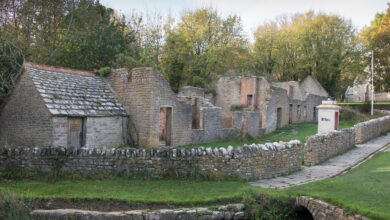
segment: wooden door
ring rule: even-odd
[[[68,118],[68,146],[71,147],[81,147],[82,143],[82,139],[83,135],[82,130],[83,132],[83,127],[82,118]]]
[[[334,129],[337,130],[338,130],[339,122],[339,112],[335,112],[335,122]]]

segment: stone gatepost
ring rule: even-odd
[[[330,131],[338,130],[339,126],[339,111],[341,108],[340,106],[336,105],[337,103],[338,102],[334,101],[328,99],[321,102],[323,103],[315,108],[319,109],[318,110],[318,133],[326,133]]]

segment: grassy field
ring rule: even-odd
[[[357,105],[366,104],[368,103],[364,102],[337,102],[338,105],[352,105],[359,104]],[[374,102],[374,105],[386,105],[390,104],[390,101],[383,101],[379,102]],[[369,103],[371,103],[370,101]]]
[[[363,215],[373,219],[390,219],[390,152],[380,152],[374,156],[374,157],[345,175],[322,181],[294,187],[278,191],[280,193],[287,194],[291,196],[306,195],[321,199]]]
[[[223,202],[240,201],[242,192],[251,186],[239,181],[197,181],[175,180],[147,180],[132,178],[115,178],[96,180],[97,179],[59,180],[55,182],[35,179],[33,180],[26,179],[20,180],[0,179],[0,190],[9,190],[13,192],[18,196],[29,199],[63,199],[72,200],[95,199],[109,201],[120,201],[132,204],[160,204],[183,205],[187,206]]]
[[[269,134],[253,138],[236,138],[232,140],[225,140],[206,143],[199,144],[195,145],[191,144],[190,145],[180,146],[181,147],[201,147],[199,146],[208,147],[221,147],[234,146],[232,147],[242,146],[245,144],[250,144],[254,143],[259,144],[270,142],[277,142],[282,141],[286,142],[292,140],[300,140],[303,144],[305,141],[307,136],[313,135],[317,133],[317,123],[298,123],[296,124],[292,124],[285,127],[277,130]],[[359,122],[355,121],[340,121],[339,128],[341,129],[345,128],[352,127]]]

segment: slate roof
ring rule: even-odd
[[[107,83],[101,78],[97,76],[76,74],[71,72],[70,73],[51,70],[52,69],[42,69],[29,66],[24,66],[25,70],[31,77],[38,91],[52,115],[77,116],[123,116],[127,115],[126,111],[118,101]]]

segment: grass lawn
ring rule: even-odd
[[[364,102],[337,102],[338,105],[351,105],[360,104],[358,105],[363,104],[367,104]],[[374,102],[374,105],[385,105],[390,104],[390,101],[382,101],[378,102]],[[369,103],[371,103],[370,101]]]
[[[277,142],[282,141],[286,142],[292,140],[300,140],[303,144],[305,141],[307,136],[313,135],[317,133],[317,123],[298,123],[296,124],[292,124],[285,127],[277,130],[269,134],[253,138],[247,139],[240,138],[232,140],[225,140],[206,143],[195,145],[189,144],[191,145],[179,146],[182,147],[201,147],[199,146],[208,147],[226,147],[230,145],[234,147],[241,146],[245,144],[253,144],[251,143],[261,144],[269,142]],[[340,121],[339,128],[341,129],[345,128],[352,127],[359,122],[353,121]]]
[[[197,181],[175,180],[147,180],[132,178],[117,177],[119,178],[105,179],[100,180],[92,179],[68,180],[60,180],[55,182],[44,180],[0,180],[0,190],[9,190],[22,198],[45,199],[54,199],[58,198],[65,199],[76,199],[80,200],[85,199],[92,199],[121,201],[131,204],[161,204],[184,205],[188,206],[224,202],[226,203],[231,202],[240,201],[242,192],[251,187],[243,182],[237,181]]]
[[[277,191],[278,193],[287,194],[293,196],[302,195],[306,195],[327,201],[335,205],[343,207],[373,219],[390,219],[390,151],[385,152],[380,152],[374,156],[374,157],[345,175],[318,182],[316,182],[300,186],[293,187]]]

